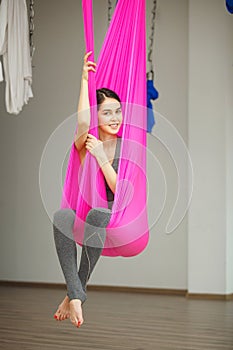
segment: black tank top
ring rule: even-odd
[[[117,172],[116,173],[118,172],[118,168],[120,155],[121,142],[121,138],[119,137],[117,137],[117,141],[116,146],[115,153],[112,165],[113,169]],[[111,209],[113,204],[114,198],[114,194],[111,190],[107,183],[106,179],[105,178],[106,194],[107,194],[108,208]]]

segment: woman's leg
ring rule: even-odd
[[[58,310],[55,315],[57,319],[61,320],[70,317],[72,323],[75,325],[83,323],[81,304],[86,300],[86,285],[95,266],[101,254],[103,248],[106,235],[106,231],[105,229],[111,217],[111,212],[109,209],[99,208],[90,210],[87,216],[85,225],[83,245],[79,271],[77,274],[77,250],[76,243],[73,238],[73,227],[75,216],[75,211],[68,209],[61,209],[54,213],[54,222],[53,226],[54,230],[54,236],[57,252],[67,285],[67,295],[63,301],[59,306]]]
[[[63,320],[69,317],[71,322],[76,326],[80,327],[84,321],[82,311],[82,304],[86,299],[86,294],[83,290],[82,285],[77,270],[77,248],[76,243],[73,238],[73,227],[75,216],[73,209],[59,209],[54,215],[53,230],[54,228],[54,238],[58,256],[63,271],[67,286],[67,294],[63,301],[59,306],[54,316],[58,320]]]
[[[92,208],[88,213],[85,224],[84,235],[84,239],[82,248],[82,252],[80,262],[79,272],[78,273],[83,286],[84,292],[86,292],[86,286],[92,272],[100,256],[103,249],[106,236],[106,227],[110,221],[111,213],[111,209],[101,208]]]
[[[61,209],[56,211],[54,215],[53,228],[55,244],[60,264],[66,281],[67,289],[67,294],[70,300],[74,299],[78,299],[82,301],[82,304],[86,299],[86,294],[83,289],[82,284],[79,277],[77,269],[77,250],[76,243],[73,238],[73,234],[72,230],[74,222],[75,216],[75,212],[71,209]]]

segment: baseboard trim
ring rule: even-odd
[[[95,285],[88,284],[87,291],[94,291],[113,292],[136,293],[146,294],[163,295],[171,295],[182,296],[188,299],[195,299],[214,300],[218,300],[233,301],[233,293],[224,295],[216,294],[194,293],[190,293],[186,290],[179,289],[151,288],[137,287],[117,286]],[[62,283],[34,282],[22,281],[0,280],[0,286],[23,287],[46,288],[62,289],[66,290],[66,284]]]
[[[93,285],[89,284],[87,287],[87,291],[100,291],[113,292],[136,293],[151,294],[170,295],[185,296],[188,290],[171,289],[151,288],[137,287],[117,286],[97,285]],[[66,289],[66,285],[63,283],[54,283],[40,282],[14,281],[4,280],[0,280],[0,286],[5,286],[24,287],[47,288],[62,289]]]
[[[47,288],[62,289],[66,289],[66,285],[64,283],[60,283],[42,282],[22,281],[3,280],[2,280],[0,280],[0,286],[4,286],[19,287],[24,287],[43,288]]]
[[[231,294],[216,294],[198,293],[191,293],[187,292],[185,297],[188,299],[194,299],[211,300],[217,300],[232,301],[233,299],[233,293]]]
[[[170,289],[152,288],[137,287],[117,286],[111,286],[93,285],[89,285],[87,290],[100,291],[115,292],[134,293],[147,294],[168,295],[185,296],[187,291],[187,290]]]
[[[138,287],[116,286],[97,285],[93,285],[89,284],[87,287],[87,290],[92,291],[98,291],[119,292],[138,293],[155,294],[172,295],[176,295],[185,296],[187,291],[187,290],[170,289],[148,288]],[[63,283],[54,283],[40,282],[14,281],[4,280],[0,280],[0,286],[7,286],[26,287],[45,288],[66,289],[66,285]]]

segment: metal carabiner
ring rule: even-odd
[[[151,80],[154,81],[154,72],[152,68],[148,73],[147,71],[147,80]]]

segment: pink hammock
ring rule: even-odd
[[[134,256],[142,252],[148,244],[149,234],[146,201],[146,126],[146,53],[145,30],[145,0],[119,0],[115,10],[98,60],[96,73],[89,71],[89,97],[91,109],[91,119],[90,132],[98,139],[98,120],[96,103],[96,89],[104,87],[115,91],[121,99],[123,107],[123,123],[118,134],[122,139],[117,181],[111,218],[106,230],[106,239],[102,254],[106,256],[122,256],[127,257]],[[103,174],[93,156],[88,152],[83,166],[81,165],[79,155],[74,143],[71,148],[62,196],[61,208],[71,208],[76,210],[76,214],[73,231],[75,241],[81,246],[83,241],[84,225],[87,213],[92,208],[100,207],[107,208],[106,192]],[[82,0],[86,46],[86,52],[93,51],[88,60],[94,60],[93,13],[92,0]]]

